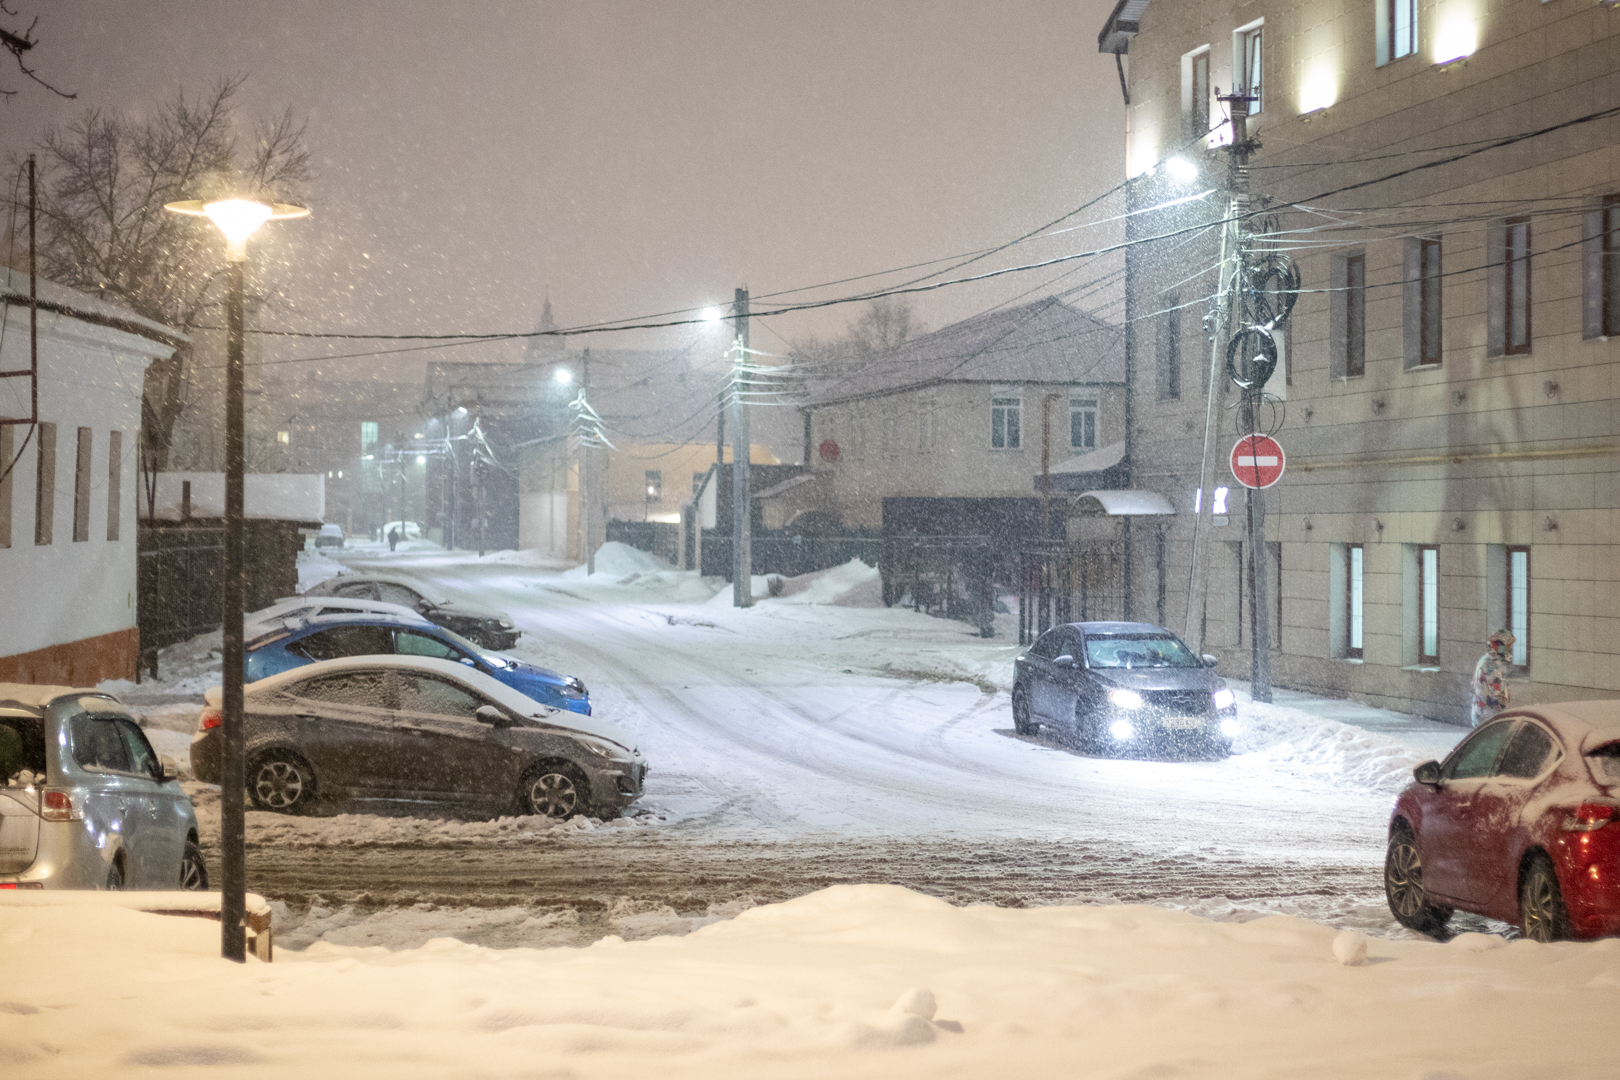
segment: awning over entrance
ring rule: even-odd
[[[1112,516],[1172,515],[1176,512],[1166,497],[1156,492],[1137,490],[1096,490],[1083,493],[1075,501],[1076,507],[1082,511]]]

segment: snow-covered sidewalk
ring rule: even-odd
[[[961,908],[889,885],[830,888],[786,903],[756,908],[686,936],[628,943],[610,936],[585,949],[493,950],[442,938],[402,952],[324,944],[239,967],[217,959],[217,924],[120,910],[96,911],[0,898],[0,946],[12,975],[0,996],[0,1057],[10,1077],[144,1076],[410,1078],[420,1077],[747,1078],[1063,1076],[1408,1080],[1613,1077],[1620,1037],[1602,1005],[1620,986],[1620,941],[1548,945],[1467,934],[1447,943],[1377,940],[1281,916],[1235,925],[1151,907]]]

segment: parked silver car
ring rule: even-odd
[[[191,801],[152,748],[131,712],[112,696],[94,690],[0,683],[0,889],[30,888],[151,889],[206,889],[207,876],[198,846],[198,826]]]

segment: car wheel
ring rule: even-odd
[[[313,800],[314,778],[309,766],[301,759],[285,751],[272,751],[257,758],[248,771],[248,786],[253,805],[259,809],[285,813],[301,812]]]
[[[1027,693],[1022,687],[1015,687],[1012,696],[1012,711],[1014,726],[1016,733],[1022,735],[1032,735],[1038,733],[1038,725],[1034,723],[1031,717]]]
[[[1527,868],[1520,886],[1521,932],[1526,939],[1542,942],[1550,942],[1569,939],[1573,934],[1554,868],[1545,855],[1537,855]]]
[[[209,886],[206,868],[199,847],[195,842],[188,840],[185,844],[179,875],[179,889],[191,891],[207,890]]]
[[[125,883],[122,859],[115,859],[109,868],[106,884],[107,891],[122,891]]]
[[[1098,720],[1088,712],[1083,702],[1076,701],[1071,722],[1068,742],[1079,750],[1090,753],[1098,751],[1103,746]]]
[[[583,775],[574,767],[567,765],[547,765],[531,771],[525,778],[519,794],[520,808],[527,814],[564,819],[586,811],[588,785]]]
[[[1432,936],[1442,933],[1453,912],[1451,908],[1431,903],[1423,884],[1421,862],[1412,832],[1401,826],[1391,833],[1386,855],[1384,875],[1387,904],[1396,921],[1409,929]]]

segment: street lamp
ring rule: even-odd
[[[243,712],[245,583],[244,578],[244,269],[247,239],[266,221],[308,216],[306,207],[241,198],[206,201],[192,200],[167,203],[166,211],[209,218],[226,238],[228,265],[224,572],[222,584],[223,698],[221,785],[221,905],[222,957],[245,963],[245,825],[243,799],[245,784]]]

